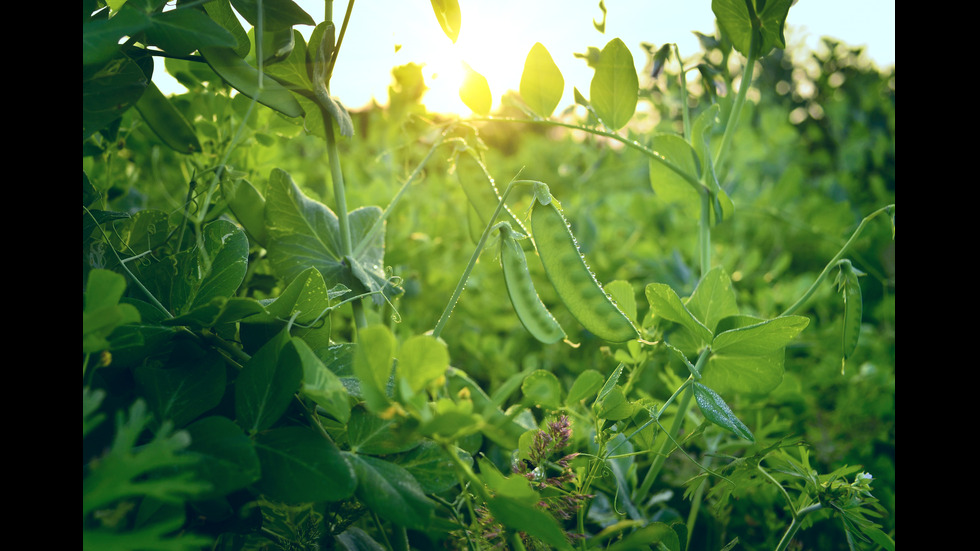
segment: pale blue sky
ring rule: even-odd
[[[549,51],[565,77],[566,91],[559,108],[572,103],[573,86],[586,93],[592,73],[584,61],[573,56],[591,46],[600,47],[613,38],[620,37],[632,51],[639,70],[645,62],[641,41],[661,45],[670,41],[679,45],[682,57],[701,51],[693,30],[712,35],[715,25],[710,0],[606,0],[607,16],[604,35],[593,27],[593,19],[602,20],[598,0],[459,0],[462,17],[460,36],[455,45],[443,34],[427,0],[360,0],[354,4],[351,21],[332,80],[331,93],[353,110],[376,100],[385,104],[392,67],[411,62],[426,63],[423,73],[430,89],[423,99],[432,110],[468,112],[459,100],[460,58],[489,79],[495,106],[504,90],[518,88],[525,57],[535,42],[541,42]],[[866,45],[866,53],[880,68],[895,64],[895,2],[879,0],[801,0],[788,11],[786,41],[816,49],[822,36],[834,37],[852,46]],[[324,19],[323,0],[295,0],[318,22]],[[334,18],[339,24],[348,4],[342,0],[334,2]],[[312,27],[299,26],[299,30],[308,37]]]

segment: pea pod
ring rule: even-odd
[[[565,219],[550,192],[537,193],[531,209],[531,232],[540,258],[547,276],[564,304],[583,327],[601,339],[611,342],[625,342],[639,337],[638,330],[605,292],[589,268]]]
[[[187,154],[203,151],[194,130],[185,118],[151,80],[135,106],[146,123],[165,144],[180,153]]]
[[[232,48],[224,47],[202,47],[198,49],[213,70],[230,85],[238,91],[255,100],[290,117],[299,117],[303,115],[304,111],[296,99],[286,88],[270,77],[264,77],[262,91],[258,86],[259,72],[242,58],[238,56]]]
[[[564,339],[566,335],[562,327],[543,303],[537,293],[530,275],[525,254],[515,236],[515,232],[508,223],[501,223],[500,228],[500,258],[508,294],[516,314],[529,333],[542,343],[551,344]]]
[[[855,351],[858,343],[863,313],[863,304],[861,288],[858,279],[863,273],[853,267],[850,261],[845,259],[839,263],[840,270],[836,282],[838,286],[838,291],[843,294],[844,302],[844,321],[842,333],[842,346],[843,360],[849,358]]]

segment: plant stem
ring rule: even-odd
[[[326,110],[321,108],[326,138],[327,148],[339,224],[342,250],[345,262],[349,263],[354,256],[347,208],[343,175],[341,168],[336,138],[334,131],[332,118]],[[356,300],[351,303],[356,328],[366,327],[367,323],[362,300]]]
[[[739,120],[740,113],[744,105],[746,95],[751,83],[755,62],[760,46],[760,32],[754,28],[751,37],[749,50],[739,89],[732,107],[723,136],[721,144],[714,160],[714,165],[717,172],[721,173],[721,166],[728,149]]]
[[[458,283],[450,300],[432,332],[433,337],[439,338],[456,304],[468,278],[478,259],[493,228],[494,223],[499,214],[503,209],[507,197],[515,186],[519,184],[532,184],[540,182],[525,180],[518,180],[510,182],[502,194],[497,206],[492,214],[470,259]]]
[[[795,534],[801,526],[803,517],[810,512],[821,509],[823,504],[817,503],[802,509],[795,514],[793,520],[777,546],[776,551],[785,551]]]
[[[670,438],[665,439],[644,478],[637,495],[645,495],[649,492],[652,485],[664,463],[667,455],[666,451],[668,446],[679,433],[688,410],[693,393],[693,375],[685,381],[664,405],[655,418],[658,425],[660,416],[666,411],[666,407],[676,397],[677,393],[684,389],[670,432]],[[710,347],[701,352],[694,369],[700,374],[710,353]]]
[[[835,265],[836,266],[850,246],[854,243],[867,224],[881,213],[891,210],[896,205],[890,204],[875,211],[864,218],[855,230],[852,235],[834,257],[830,260],[814,282],[798,300],[781,314],[782,316],[791,315],[801,308],[813,294]]]

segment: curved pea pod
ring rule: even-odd
[[[537,194],[532,206],[530,226],[535,245],[547,276],[563,303],[583,327],[601,339],[611,342],[624,342],[639,338],[638,330],[605,292],[589,268],[565,219],[552,196],[548,194]]]
[[[564,330],[540,299],[535,289],[526,260],[525,254],[517,240],[514,231],[509,224],[504,223],[500,227],[500,257],[506,288],[514,310],[522,324],[532,336],[543,343],[550,344],[563,340],[566,336]]]
[[[863,310],[863,302],[861,289],[858,279],[863,273],[853,267],[850,261],[845,259],[840,262],[840,269],[837,278],[838,291],[842,293],[844,300],[844,320],[842,334],[842,346],[843,360],[848,359],[855,351],[859,340]]]
[[[165,144],[180,153],[187,154],[203,151],[193,128],[186,119],[151,80],[135,106],[146,123]]]
[[[232,48],[226,47],[202,47],[198,49],[207,62],[216,73],[230,85],[238,91],[255,100],[290,117],[299,117],[303,115],[304,111],[292,93],[278,82],[267,76],[263,80],[263,87],[260,92],[258,85],[259,72],[242,58],[238,56]]]

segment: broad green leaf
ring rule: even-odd
[[[151,18],[151,23],[145,30],[148,43],[156,46],[170,54],[184,56],[191,54],[200,46],[213,46],[236,47],[237,42],[234,36],[221,25],[212,20],[206,13],[195,9],[176,9],[156,14]]]
[[[759,57],[765,56],[774,48],[785,49],[784,28],[785,20],[793,0],[770,0],[764,3],[762,10],[756,13],[757,2],[742,0],[712,0],[712,10],[716,17],[720,28],[731,40],[735,49],[745,56],[749,55],[752,34],[757,32],[760,43],[758,53]]]
[[[721,319],[738,314],[735,291],[732,286],[730,277],[722,266],[716,266],[703,276],[686,304],[688,311],[706,327],[713,333]]]
[[[599,371],[592,369],[587,369],[578,375],[568,392],[565,402],[566,406],[572,406],[578,404],[583,401],[592,398],[603,385],[603,378]]]
[[[590,87],[590,102],[600,120],[612,131],[618,130],[627,124],[634,114],[638,98],[638,79],[632,55],[625,43],[620,38],[614,38],[602,49]]]
[[[655,316],[680,324],[687,329],[704,344],[710,343],[712,339],[712,331],[694,316],[668,284],[652,283],[646,286],[646,296],[650,304],[652,312]]]
[[[229,0],[210,0],[202,4],[208,16],[215,22],[220,25],[234,37],[235,43],[233,47],[236,53],[239,57],[244,58],[248,53],[251,47],[248,35],[231,6]]]
[[[251,435],[270,427],[278,420],[292,401],[294,393],[300,389],[303,375],[302,367],[291,358],[281,353],[282,349],[290,340],[288,331],[285,328],[256,352],[243,367],[235,383],[235,403],[236,417],[241,426]]]
[[[261,4],[262,8],[263,26],[264,31],[276,31],[296,25],[308,25],[312,26],[316,24],[312,17],[299,6],[291,0],[262,0]],[[253,26],[257,26],[260,14],[258,0],[231,0],[231,4],[240,15]]]
[[[767,394],[779,386],[783,379],[785,350],[780,349],[763,355],[752,355],[744,356],[712,353],[702,369],[702,382],[722,393]]]
[[[361,407],[357,407],[352,410],[347,429],[347,443],[352,453],[374,455],[386,455],[408,451],[419,445],[420,441],[416,438],[401,438],[395,432],[396,425],[394,421],[381,418]]]
[[[301,365],[303,374],[302,385],[300,389],[301,394],[309,398],[340,422],[345,424],[350,417],[350,397],[340,378],[330,371],[302,339],[292,339],[283,347],[282,354],[285,361],[295,361]]]
[[[177,255],[177,272],[170,294],[170,308],[175,315],[183,314],[205,305],[217,297],[227,298],[233,296],[243,281],[247,268],[249,247],[248,240],[243,231],[230,221],[218,219],[203,226],[201,240],[203,246],[196,246]]]
[[[392,462],[369,456],[359,455],[343,452],[350,462],[357,476],[356,497],[381,517],[396,524],[416,529],[424,529],[429,523],[436,504],[426,496],[421,486],[406,469]]]
[[[219,404],[226,391],[226,374],[224,362],[219,354],[213,350],[203,354],[195,348],[184,346],[174,349],[168,365],[161,368],[142,365],[135,368],[134,376],[139,393],[146,399],[158,422],[170,420],[178,429]]]
[[[652,522],[629,534],[621,540],[607,547],[605,551],[634,551],[652,549],[664,549],[668,551],[679,551],[683,549],[679,535],[671,525],[660,522]],[[687,533],[685,528],[683,536],[686,543]]]
[[[140,315],[137,309],[129,304],[118,304],[127,286],[124,276],[108,270],[94,269],[89,272],[84,301],[82,324],[83,328],[83,353],[89,354],[110,348],[109,336],[121,325],[140,322]]]
[[[130,5],[124,5],[112,18],[93,20],[83,25],[82,45],[83,57],[83,66],[99,66],[109,61],[119,50],[119,41],[125,36],[133,36],[138,34],[151,24],[151,20],[144,12]]]
[[[290,426],[259,433],[254,438],[256,451],[260,460],[262,477],[253,487],[271,499],[293,504],[328,501],[340,501],[353,495],[358,480],[353,469],[337,446],[324,435],[304,427]]]
[[[274,301],[268,304],[266,308],[270,315],[280,320],[289,320],[296,316],[294,322],[302,324],[309,324],[313,323],[322,317],[329,306],[331,297],[321,274],[316,268],[311,267],[297,275]]]
[[[357,346],[354,353],[353,366],[354,373],[360,382],[361,391],[370,409],[374,411],[379,411],[385,407],[387,402],[386,391],[388,380],[392,372],[396,344],[395,337],[385,325],[372,325],[359,330],[357,337]]]
[[[613,421],[628,418],[634,413],[634,407],[626,398],[620,386],[615,387],[600,400],[597,400],[597,408],[595,408],[595,415],[599,418]]]
[[[489,114],[492,104],[492,96],[487,79],[482,75],[477,72],[464,62],[464,70],[465,74],[464,79],[459,90],[459,95],[464,104],[471,109],[474,113],[485,117]]]
[[[695,382],[693,389],[696,401],[701,411],[709,421],[730,431],[742,438],[751,442],[755,441],[754,437],[751,432],[734,414],[719,394],[699,382]]]
[[[417,392],[425,388],[429,383],[444,376],[449,365],[449,354],[445,342],[430,335],[416,335],[405,340],[399,346],[397,357],[398,358],[397,375],[406,381],[413,392]]]
[[[802,316],[783,316],[751,325],[740,327],[719,333],[712,342],[712,351],[716,353],[725,353],[733,355],[761,355],[783,348],[801,332],[809,324],[809,319]]]
[[[308,50],[305,38],[298,30],[293,29],[293,48],[285,59],[273,64],[263,67],[267,74],[274,77],[278,80],[289,83],[299,89],[312,91],[313,87],[310,74],[311,64],[307,58]],[[306,120],[307,124],[313,120]]]
[[[431,0],[431,5],[434,13],[443,31],[450,40],[455,43],[459,34],[461,21],[461,15],[458,0]]]
[[[657,159],[649,159],[649,174],[651,185],[658,199],[667,204],[673,204],[683,212],[686,217],[693,219],[699,219],[701,201],[699,192],[684,178],[666,164]],[[694,179],[699,180],[701,172],[698,154],[685,139],[675,134],[657,134],[652,139],[651,148],[662,158]]]
[[[238,322],[256,316],[262,316],[266,314],[266,310],[259,301],[252,298],[234,298],[216,297],[208,303],[198,307],[186,314],[163,320],[159,324],[166,326],[187,326],[200,329],[217,327],[222,324]]]
[[[524,398],[523,402],[527,405],[533,405],[548,410],[558,409],[561,405],[561,385],[556,376],[549,371],[539,369],[529,374],[522,383],[521,388]]]
[[[341,241],[338,217],[326,206],[305,196],[289,175],[280,169],[274,169],[270,177],[266,198],[265,219],[269,237],[268,258],[275,272],[289,282],[311,266],[319,270],[328,287],[340,283],[355,290],[361,289],[394,292],[387,284],[383,263],[384,253],[384,224],[370,242],[366,242],[371,227],[381,217],[381,209],[375,206],[361,207],[349,213],[348,221],[351,229],[351,238],[355,252],[350,262],[345,262]]]
[[[199,461],[193,469],[200,479],[209,481],[213,486],[209,496],[218,497],[243,488],[261,478],[259,459],[251,441],[235,423],[225,417],[217,416],[209,416],[194,422],[185,429],[192,439],[187,451],[199,456]]]
[[[224,178],[221,182],[221,189],[223,197],[227,200],[229,208],[248,235],[252,239],[261,246],[265,248],[268,238],[264,218],[265,202],[264,198],[249,181],[243,178]]]
[[[539,539],[553,548],[568,551],[573,549],[554,517],[530,502],[505,495],[495,495],[487,502],[487,506],[495,519],[506,527],[512,530],[524,532]]]
[[[459,481],[456,471],[456,463],[447,455],[447,451],[433,441],[426,440],[410,451],[394,459],[395,463],[408,471],[416,480],[426,493],[438,493],[443,492],[457,485]],[[455,452],[464,463],[472,464],[473,460],[469,453],[456,447]]]
[[[83,142],[114,120],[122,116],[125,111],[136,104],[143,94],[148,84],[149,80],[137,64],[126,57],[120,56],[106,63],[91,75],[86,74],[83,80],[82,101],[82,118]]]
[[[540,43],[534,43],[526,59],[519,87],[520,96],[523,100],[534,113],[543,118],[549,118],[560,101],[564,90],[564,78],[547,49]]]
[[[718,324],[717,335],[712,344],[712,352],[702,373],[702,383],[721,393],[768,394],[782,382],[785,351],[784,347],[806,327],[809,319],[798,316],[786,316],[769,320],[764,320],[750,316],[740,315],[722,319]]]

